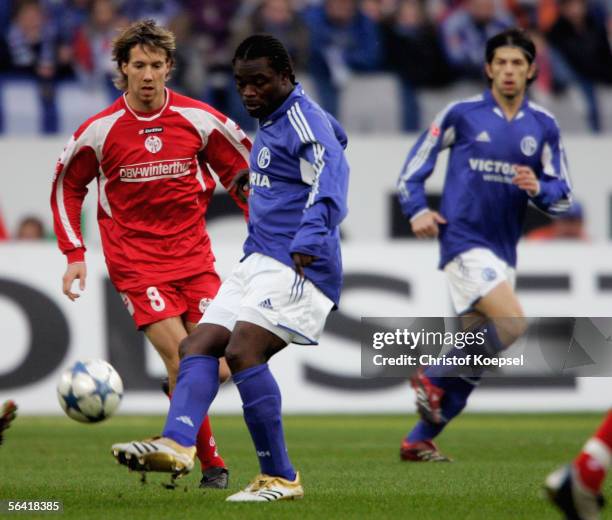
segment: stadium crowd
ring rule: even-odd
[[[266,32],[275,35],[288,46],[298,71],[310,75],[322,106],[341,119],[339,100],[345,87],[355,75],[385,72],[396,75],[400,86],[403,131],[417,131],[426,123],[419,116],[418,91],[444,87],[456,81],[482,80],[483,49],[486,39],[500,30],[516,25],[527,29],[537,43],[539,75],[534,87],[540,97],[558,94],[571,86],[578,88],[586,103],[589,129],[598,133],[602,128],[596,85],[612,83],[612,55],[610,44],[612,21],[612,0],[192,0],[3,0],[0,4],[0,70],[2,78],[27,78],[37,82],[43,115],[41,126],[44,133],[58,132],[58,116],[55,96],[57,81],[76,80],[86,87],[105,85],[110,99],[119,95],[111,81],[114,68],[110,54],[112,40],[118,28],[135,19],[152,18],[172,29],[177,34],[178,54],[172,86],[193,97],[206,100],[250,129],[253,125],[242,110],[231,80],[231,54],[237,43],[249,33]]]

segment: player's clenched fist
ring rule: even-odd
[[[417,238],[433,238],[437,237],[439,233],[439,229],[438,225],[447,223],[446,219],[436,211],[428,210],[411,221],[412,230]]]
[[[540,184],[533,170],[527,166],[517,165],[514,167],[516,174],[512,180],[512,183],[518,187],[518,188],[527,192],[529,196],[533,197],[538,195],[540,190]]]
[[[85,288],[85,284],[87,273],[86,265],[85,262],[78,262],[69,264],[65,273],[62,279],[63,287],[63,293],[72,301],[74,301],[81,296],[80,294],[72,292],[72,284],[77,278],[79,281],[79,288],[82,292]]]

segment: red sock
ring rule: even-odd
[[[594,437],[587,441],[582,451],[575,460],[574,463],[583,484],[590,490],[597,493],[601,490],[602,484],[612,460],[612,412],[609,412],[606,418],[596,433]]]
[[[225,467],[225,463],[221,456],[217,453],[216,444],[211,428],[209,416],[206,416],[198,432],[196,443],[198,460],[199,459],[203,470],[213,467]]]

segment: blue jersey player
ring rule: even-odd
[[[511,29],[494,36],[487,42],[485,71],[491,87],[481,95],[451,104],[439,114],[427,132],[420,137],[408,155],[398,183],[399,198],[403,212],[410,220],[413,233],[420,238],[438,238],[440,245],[440,267],[447,276],[453,305],[464,326],[487,334],[484,349],[487,355],[494,356],[514,342],[524,331],[526,326],[522,308],[514,292],[517,241],[520,237],[526,208],[529,202],[551,215],[566,212],[571,203],[566,161],[557,123],[550,113],[527,99],[526,90],[536,74],[534,43],[522,31]],[[470,370],[470,377],[457,377],[456,364],[429,366],[410,380],[417,394],[417,406],[421,419],[403,442],[400,453],[403,461],[449,460],[437,451],[433,440],[453,418],[465,407],[468,397],[481,378],[478,370]],[[435,167],[438,152],[451,148],[441,204],[439,212],[428,209],[423,184]],[[469,348],[451,350],[450,357],[464,356],[472,352]]]
[[[288,53],[279,41],[269,35],[256,35],[246,39],[237,48],[233,62],[236,84],[247,111],[259,120],[259,128],[250,157],[250,183],[248,236],[244,245],[244,257],[225,282],[197,328],[181,345],[180,372],[162,438],[153,440],[113,445],[113,453],[119,462],[139,471],[163,471],[181,475],[193,467],[196,433],[219,389],[218,368],[219,358],[225,356],[242,400],[245,421],[250,432],[262,471],[245,489],[229,497],[229,501],[263,502],[303,497],[303,490],[300,479],[287,454],[281,417],[281,393],[266,361],[291,343],[316,345],[329,312],[338,304],[342,282],[339,225],[347,213],[348,165],[344,155],[347,138],[340,125],[307,96],[295,79]]]

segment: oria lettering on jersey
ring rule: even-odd
[[[255,172],[250,172],[250,184],[259,187],[270,188],[271,184],[268,175],[263,174]]]
[[[174,160],[169,160],[155,161],[150,163],[127,165],[121,166],[119,170],[120,178],[122,182],[143,182],[152,181],[164,178],[178,178],[189,174],[192,163],[192,159],[178,159]]]

